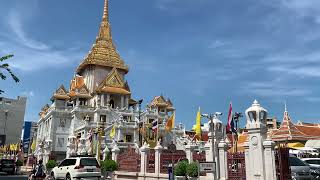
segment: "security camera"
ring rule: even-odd
[[[201,114],[201,117],[209,118],[209,114]]]
[[[215,115],[220,115],[220,116],[224,113],[220,112],[215,112]]]

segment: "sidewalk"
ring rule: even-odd
[[[30,174],[32,170],[32,166],[21,166],[21,174],[28,175]]]

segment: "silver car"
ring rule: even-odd
[[[298,158],[293,156],[290,156],[289,158],[289,162],[291,169],[292,180],[313,180],[313,176],[311,174],[310,170],[310,166]]]

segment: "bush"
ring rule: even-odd
[[[57,166],[57,162],[54,160],[49,160],[46,165],[47,170],[48,169],[51,169]]]
[[[193,163],[188,164],[186,168],[186,172],[187,176],[192,177],[198,177],[198,163],[196,162],[191,162]]]
[[[23,162],[21,160],[17,160],[15,164],[17,165],[15,166],[23,166]]]
[[[174,174],[177,176],[186,176],[186,168],[188,164],[188,161],[184,160],[182,161],[180,161],[174,168]]]
[[[103,161],[101,161],[101,166],[102,170],[107,171],[116,171],[118,169],[118,165],[115,161],[107,159]]]

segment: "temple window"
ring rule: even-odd
[[[249,117],[251,122],[255,121],[256,119],[256,113],[252,111],[250,112],[249,113]]]
[[[106,122],[106,115],[100,115],[100,122]]]
[[[125,138],[125,142],[131,142],[132,140],[132,136],[130,135],[126,135]]]
[[[87,100],[83,98],[79,98],[80,103],[78,104],[85,106],[83,105],[87,105]]]
[[[113,99],[111,99],[109,103],[109,104],[111,108],[115,108],[115,104]]]

